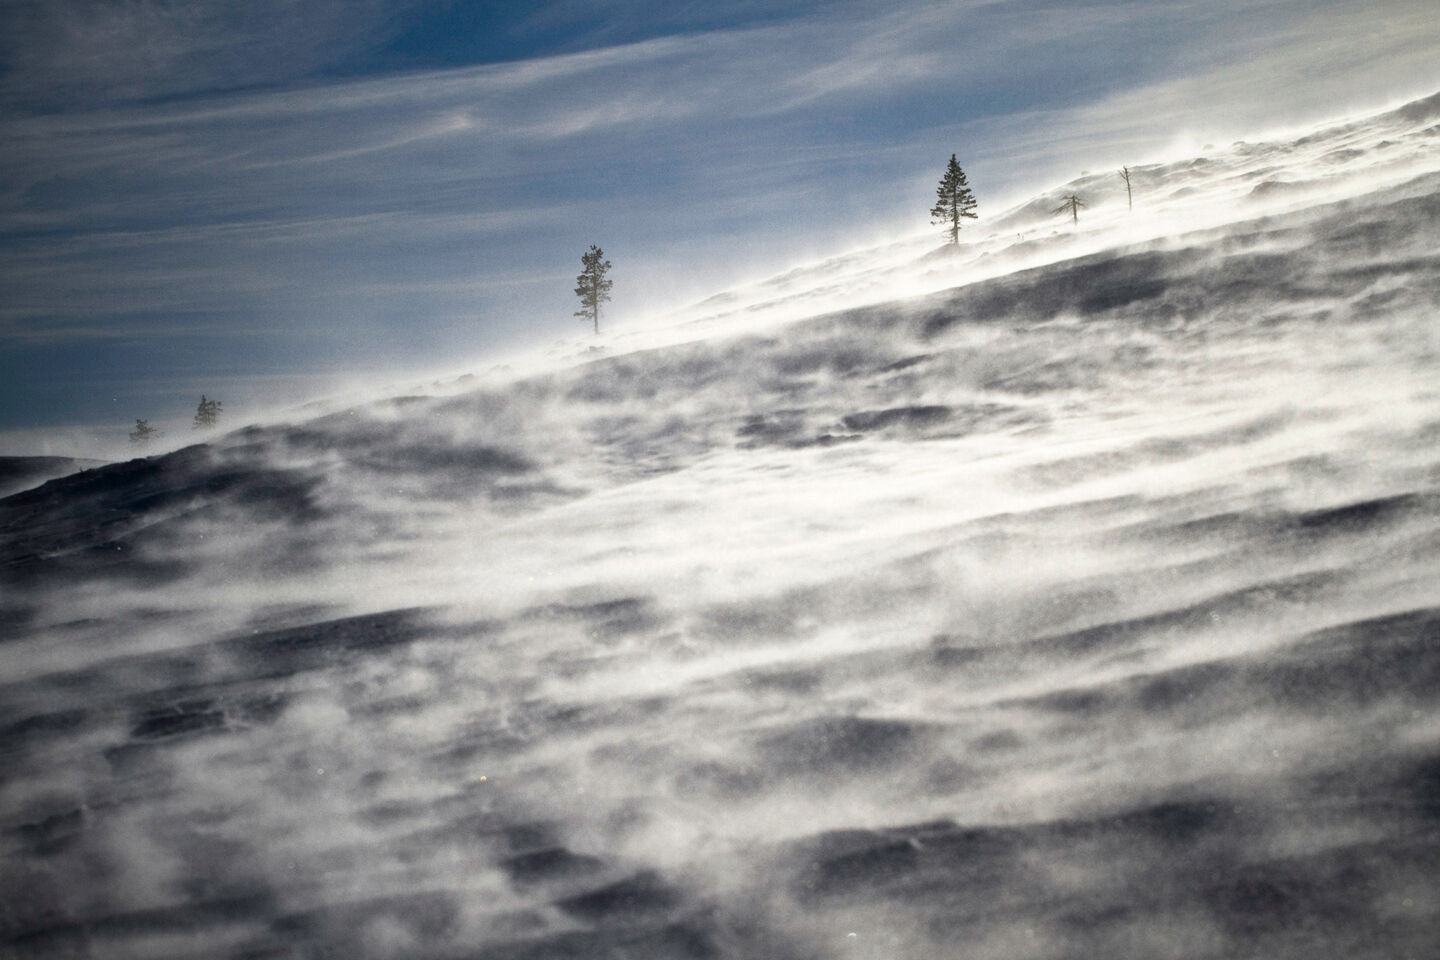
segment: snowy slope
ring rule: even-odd
[[[99,460],[49,456],[17,457],[0,456],[0,497],[31,488],[47,480],[103,465],[105,461]]]
[[[1136,172],[1147,220],[1133,225],[1112,193],[1076,231],[1037,216],[1056,196],[1018,209],[952,257],[894,247],[782,276],[646,342],[680,341],[437,395],[394,398],[69,477],[0,501],[0,856],[0,943],[14,957],[886,958],[1426,956],[1440,940],[1440,577],[1440,127],[1440,99],[1375,118]],[[853,308],[778,324],[835,297]],[[871,290],[934,289],[861,307]]]
[[[1227,146],[1206,145],[1203,155],[1130,166],[1133,209],[1118,169],[1090,173],[1031,198],[996,214],[988,201],[982,205],[982,219],[964,224],[959,246],[939,249],[941,231],[937,227],[903,240],[796,267],[748,287],[722,292],[684,312],[685,320],[708,329],[722,329],[739,321],[795,316],[934,291],[1131,242],[1168,238],[1188,231],[1348,198],[1408,180],[1440,166],[1440,98],[1439,94],[1380,115],[1303,130],[1257,142],[1238,141]],[[1086,203],[1078,229],[1056,211],[1063,197],[1075,194]]]

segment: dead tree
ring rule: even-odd
[[[1127,207],[1133,213],[1133,197],[1131,191],[1131,178],[1128,170],[1128,166],[1124,166],[1120,174],[1125,183],[1127,190]]]
[[[1078,225],[1078,209],[1087,206],[1078,196],[1072,194],[1065,198],[1061,205],[1051,212],[1056,215],[1068,212],[1072,215],[1073,222]]]

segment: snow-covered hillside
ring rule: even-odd
[[[103,465],[106,461],[91,459],[77,459],[64,457],[35,456],[31,457],[0,457],[0,497],[28,489],[48,480]]]
[[[1235,145],[1191,162],[1137,168],[1134,219],[1112,174],[1080,181],[982,228],[961,251],[934,256],[935,238],[800,270],[703,306],[645,350],[233,433],[214,443],[77,474],[0,501],[0,942],[13,957],[707,958],[1423,957],[1440,937],[1440,249],[1440,98],[1277,143]],[[1077,230],[1042,215],[1073,189],[1094,200]],[[795,312],[840,300],[856,306],[794,322]]]
[[[1129,166],[1131,199],[1117,169],[1088,173],[1007,209],[985,204],[986,216],[976,223],[966,223],[958,247],[937,248],[941,231],[935,230],[790,269],[756,284],[722,292],[682,313],[683,320],[700,329],[724,330],[738,323],[767,321],[927,293],[1129,243],[1168,238],[1195,230],[1359,196],[1440,168],[1440,94],[1379,115],[1294,132],[1272,140],[1205,146],[1203,155]],[[1055,212],[1064,197],[1077,194],[1086,204],[1078,226]]]

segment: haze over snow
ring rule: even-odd
[[[585,339],[529,366],[240,430],[176,452],[85,471],[0,500],[0,940],[11,955],[697,960],[1157,957],[1363,960],[1424,955],[1440,940],[1440,580],[1440,165],[1440,94],[1368,120],[1139,170],[1136,217],[1124,215],[1108,170],[1068,186],[1096,198],[1077,230],[1043,216],[1055,195],[1015,209],[952,254],[890,246],[801,270],[703,305],[668,332],[620,337],[594,361]],[[937,291],[795,319],[827,302],[933,286]]]
[[[617,264],[614,319],[642,319],[791,264],[918,233],[945,158],[958,151],[988,218],[1079,171],[1138,165],[1279,126],[1369,109],[1440,88],[1436,20],[1430,0],[1092,3],[1004,2],[751,2],[713,6],[633,1],[596,7],[567,3],[257,2],[60,0],[0,4],[0,429],[34,431],[4,440],[6,453],[106,454],[85,445],[98,429],[119,441],[137,417],[183,427],[200,394],[222,397],[236,418],[335,389],[578,334],[570,293],[580,252],[599,242]]]

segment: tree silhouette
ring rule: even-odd
[[[192,424],[192,429],[203,429],[207,430],[215,428],[222,412],[222,402],[209,400],[202,394],[200,402]]]
[[[139,446],[144,446],[161,435],[160,432],[150,427],[146,419],[136,419],[136,428],[129,433],[129,439],[132,444]]]
[[[581,299],[582,309],[575,312],[574,316],[587,317],[591,318],[594,325],[594,333],[598,336],[598,319],[600,312],[600,304],[610,300],[609,292],[614,282],[605,278],[612,265],[609,261],[603,259],[603,252],[597,245],[591,245],[589,252],[582,255],[582,271],[577,278],[577,286],[574,292]]]
[[[1131,178],[1127,165],[1121,169],[1120,175],[1125,183],[1127,191],[1127,207],[1133,213],[1133,198],[1131,190]]]
[[[1078,196],[1072,194],[1064,198],[1061,205],[1051,212],[1058,215],[1059,214],[1070,213],[1075,224],[1078,224],[1078,209],[1087,206]]]
[[[967,178],[953,153],[937,189],[937,202],[931,212],[933,224],[945,224],[949,243],[957,245],[960,222],[963,218],[977,218],[975,197],[968,185]]]

